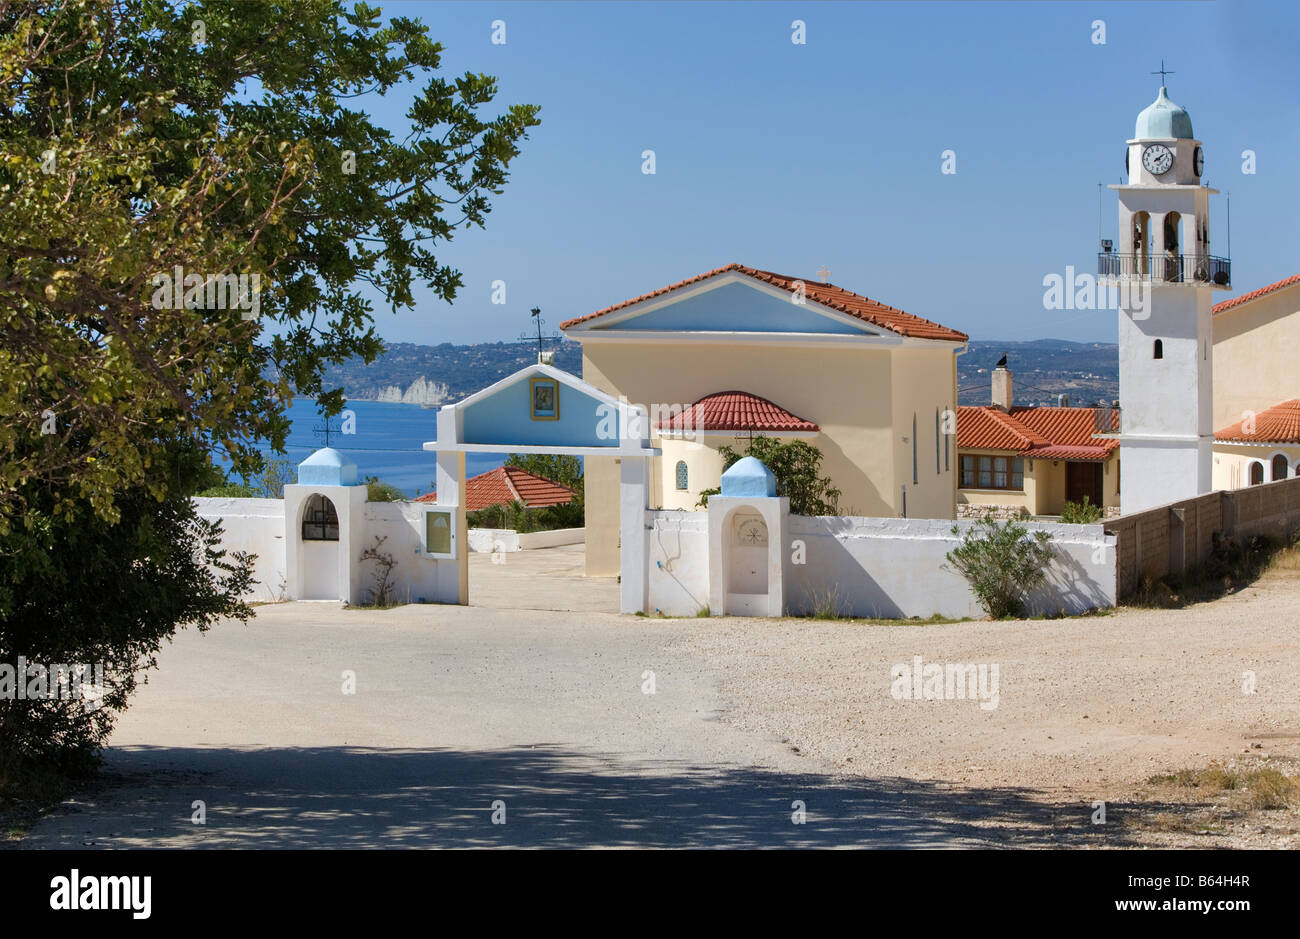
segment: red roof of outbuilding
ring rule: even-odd
[[[1248,418],[1216,431],[1215,440],[1226,442],[1300,444],[1300,399],[1292,399],[1263,410],[1254,416],[1253,432],[1247,433]]]
[[[751,431],[778,434],[784,432],[815,432],[819,430],[818,424],[800,418],[766,399],[741,391],[726,391],[708,395],[698,400],[678,414],[658,423],[659,430],[732,431]]]
[[[1115,439],[1095,438],[1098,407],[1013,407],[1009,413],[991,406],[959,406],[957,410],[957,427],[958,447],[964,449],[1007,450],[1035,458],[1077,460],[1105,460],[1119,444]],[[1118,410],[1111,409],[1109,432],[1118,431]]]
[[[965,342],[969,337],[965,334],[836,286],[761,270],[733,263],[642,295],[589,314],[562,322],[560,328],[565,329],[728,272],[740,272],[770,285],[793,293],[797,283],[802,283],[807,299],[906,337]]]
[[[502,466],[466,480],[466,511],[476,511],[496,504],[508,504],[518,501],[531,508],[536,508],[570,503],[574,497],[573,491],[550,480],[514,466]],[[436,491],[417,497],[414,502],[436,502]]]

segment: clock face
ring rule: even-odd
[[[1204,160],[1203,149],[1199,146],[1194,150],[1194,172],[1199,178],[1203,174]]]
[[[1154,175],[1162,175],[1172,167],[1174,158],[1172,153],[1166,146],[1159,144],[1153,144],[1144,150],[1142,159],[1143,165]]]

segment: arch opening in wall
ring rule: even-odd
[[[1181,215],[1176,212],[1167,212],[1163,220],[1162,244],[1164,267],[1162,274],[1162,279],[1169,282],[1178,282],[1182,281],[1181,260],[1179,252],[1179,244]]]
[[[769,532],[766,521],[754,508],[747,506],[734,510],[724,521],[724,549],[723,564],[725,612],[730,615],[753,615],[765,610],[768,590]]]
[[[1156,339],[1153,344],[1153,359],[1163,359],[1163,343],[1161,339]]]
[[[1139,276],[1145,276],[1149,270],[1148,262],[1149,254],[1149,226],[1150,218],[1149,213],[1143,211],[1135,213],[1132,217],[1132,226],[1131,239],[1133,260],[1132,264],[1134,273]]]
[[[1265,475],[1264,464],[1260,461],[1254,460],[1249,463],[1248,480],[1248,486],[1262,485],[1265,480]]]
[[[1278,453],[1271,458],[1271,479],[1274,481],[1286,479],[1288,476],[1288,459],[1285,454]]]
[[[301,529],[302,541],[330,541],[337,542],[339,538],[339,521],[337,512],[331,500],[322,494],[314,493],[305,501]]]

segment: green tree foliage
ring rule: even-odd
[[[104,707],[88,718],[73,709],[6,707],[0,720],[0,750],[10,759],[93,753],[160,641],[178,628],[249,613],[238,599],[247,585],[250,558],[220,556],[211,526],[194,517],[188,497],[208,485],[206,452],[220,448],[245,480],[265,472],[259,443],[283,450],[292,393],[318,396],[327,415],[342,409],[342,393],[322,386],[322,370],[353,355],[371,361],[382,351],[368,297],[377,291],[387,309],[412,308],[417,283],[450,302],[462,282],[459,272],[438,258],[456,230],[482,226],[539,109],[514,105],[495,117],[481,113],[496,96],[496,81],[484,74],[440,75],[441,49],[420,22],[398,14],[383,24],[375,7],[338,0],[250,3],[155,0],[0,0],[0,375],[0,661],[103,661],[121,674]],[[408,105],[409,129],[395,135],[364,112],[365,96],[397,93]],[[210,302],[205,285],[220,275],[245,276],[259,313]],[[157,278],[180,266],[187,289],[169,304]],[[284,478],[260,480],[278,496]]]
[[[1044,581],[1046,568],[1054,555],[1048,545],[1050,538],[1045,532],[1037,531],[1030,538],[1027,527],[1011,519],[1000,523],[986,515],[967,530],[960,546],[947,553],[946,558],[968,581],[974,594],[989,615],[995,619],[1021,615],[1024,611],[1027,594]],[[957,535],[961,530],[955,525],[951,531]]]
[[[752,439],[743,454],[726,445],[719,447],[724,472],[744,456],[753,456],[765,464],[776,477],[778,495],[788,497],[790,501],[790,512],[795,515],[820,516],[838,514],[841,491],[834,487],[831,479],[820,475],[822,455],[818,448],[799,440],[783,442],[775,438],[759,435]],[[698,505],[705,506],[709,496],[721,492],[717,487],[702,492]]]
[[[369,476],[364,480],[367,487],[367,501],[374,502],[394,502],[405,501],[406,497],[399,488],[382,481],[377,476]]]
[[[321,388],[321,370],[354,355],[370,362],[381,350],[366,293],[377,289],[390,309],[413,308],[417,281],[450,302],[462,281],[458,272],[437,258],[457,228],[481,226],[539,109],[517,104],[495,118],[479,115],[497,94],[494,78],[471,73],[449,79],[438,74],[442,50],[419,21],[398,15],[383,24],[375,7],[332,0],[283,3],[173,2],[168,0],[0,1],[0,367],[7,379],[0,389],[0,526],[21,514],[20,483],[33,478],[59,486],[54,511],[74,512],[83,497],[110,520],[116,495],[140,486],[161,499],[170,485],[151,452],[160,439],[184,435],[224,449],[241,475],[257,469],[259,439],[281,448],[289,427],[284,408],[292,392],[318,395],[331,415],[343,406],[340,392]],[[186,293],[180,308],[157,309],[157,276],[179,267],[189,276],[259,275],[260,318],[206,306],[206,297]],[[357,98],[396,92],[409,97],[410,134],[396,135],[370,121]]]
[[[251,555],[228,555],[220,549],[220,527],[197,516],[185,490],[196,484],[206,458],[189,445],[173,445],[154,455],[177,479],[175,490],[160,501],[141,489],[117,497],[118,521],[109,523],[82,502],[72,517],[54,514],[55,498],[47,488],[31,487],[23,494],[29,508],[23,524],[0,534],[0,662],[15,666],[20,655],[30,663],[102,665],[106,693],[100,706],[89,710],[81,700],[0,698],[0,789],[26,767],[41,766],[76,775],[92,768],[117,712],[125,707],[140,675],[155,664],[155,652],[178,628],[191,625],[203,631],[222,616],[247,621],[252,611],[239,598],[251,585]]]
[[[572,455],[550,454],[508,454],[505,465],[516,467],[550,480],[573,491],[580,500],[583,495],[583,466],[580,458]]]
[[[585,522],[582,504],[576,501],[567,504],[537,508],[530,508],[520,501],[498,504],[467,513],[467,525],[472,528],[510,529],[522,533],[584,527]]]

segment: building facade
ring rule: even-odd
[[[956,440],[942,418],[956,403],[956,354],[964,349],[967,335],[827,283],[800,279],[733,264],[561,324],[564,335],[583,344],[583,379],[610,395],[647,408],[653,445],[662,450],[651,469],[651,508],[693,508],[701,491],[719,486],[722,464],[718,449],[724,443],[743,452],[749,437],[758,433],[807,441],[823,453],[822,471],[841,492],[840,511],[845,515],[950,518],[955,517]],[[593,457],[584,460],[588,574],[611,574],[619,569],[616,512],[619,471],[613,458]],[[685,433],[679,416],[687,411],[718,419]],[[685,488],[678,486],[684,463]]]

